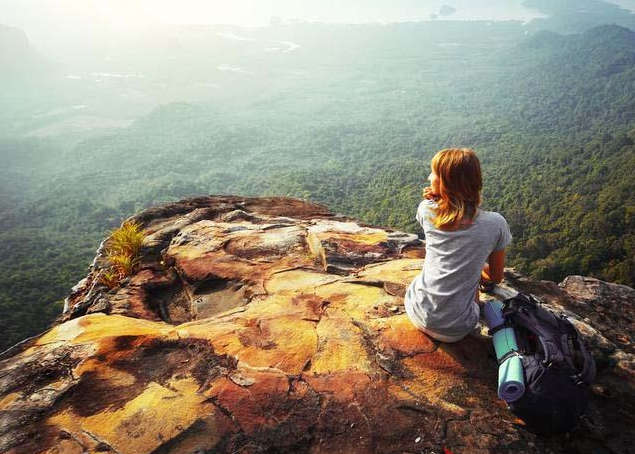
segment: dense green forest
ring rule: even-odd
[[[508,257],[509,265],[535,278],[559,281],[572,273],[635,286],[635,42],[635,32],[609,24],[571,35],[523,29],[518,22],[436,23],[344,26],[311,24],[265,28],[249,36],[250,40],[223,42],[215,31],[207,42],[219,60],[203,61],[209,50],[188,34],[181,37],[182,64],[160,81],[150,60],[144,60],[146,78],[113,82],[109,87],[90,88],[90,82],[73,78],[37,84],[68,104],[77,105],[90,95],[89,118],[108,118],[112,127],[93,128],[75,127],[89,116],[68,110],[50,112],[53,101],[40,102],[41,93],[1,94],[3,123],[0,129],[0,326],[0,350],[43,329],[61,310],[62,300],[84,273],[106,232],[137,211],[151,205],[203,194],[277,195],[306,198],[363,221],[420,233],[413,216],[435,151],[450,146],[472,146],[480,156],[485,176],[484,207],[501,212],[509,221],[514,238]],[[172,94],[130,103],[130,109],[118,110],[110,94],[118,90],[152,91],[165,82],[176,86]],[[286,33],[302,46],[290,53],[262,53],[257,40],[282,40]],[[204,80],[223,89],[200,87]],[[212,82],[204,68],[216,68]],[[231,58],[232,70],[218,64]]]

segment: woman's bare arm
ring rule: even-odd
[[[497,284],[501,282],[504,276],[505,251],[504,250],[495,251],[490,254],[481,274],[481,280],[487,283],[492,283]]]

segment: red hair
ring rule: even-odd
[[[433,158],[431,164],[432,171],[437,175],[439,182],[438,207],[435,211],[436,216],[433,221],[436,228],[444,230],[452,230],[458,228],[461,222],[465,219],[473,220],[477,213],[477,208],[481,202],[482,178],[480,163],[474,151],[468,148],[450,148],[439,151]]]

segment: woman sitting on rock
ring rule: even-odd
[[[479,316],[479,282],[488,285],[502,282],[505,250],[512,238],[507,221],[498,213],[480,209],[482,184],[481,168],[477,155],[470,149],[442,149],[431,160],[430,186],[423,189],[423,200],[418,206],[416,218],[423,228],[426,239],[426,255],[423,268],[408,287],[404,301],[407,314],[414,325],[433,338],[443,342],[456,342],[472,332],[480,331]]]

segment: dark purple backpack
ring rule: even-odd
[[[595,362],[582,341],[579,332],[564,314],[555,312],[543,306],[530,295],[520,293],[514,297],[504,301],[502,311],[506,325],[514,328],[524,370],[526,391],[520,399],[507,405],[513,414],[525,422],[529,430],[542,433],[564,432],[573,430],[581,419],[585,416],[589,401],[589,388],[596,375]]]

